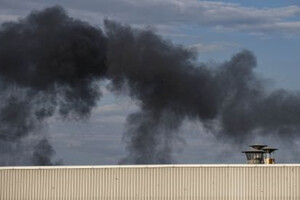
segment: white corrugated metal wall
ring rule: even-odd
[[[22,167],[0,168],[0,199],[3,200],[163,200],[270,200],[300,200],[300,165],[163,165],[161,166],[149,165],[147,166],[98,166],[76,167]]]

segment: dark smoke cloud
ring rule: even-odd
[[[150,31],[138,30],[112,22],[107,21],[105,25],[108,39],[108,52],[107,56],[108,68],[108,76],[112,81],[112,89],[117,92],[125,87],[129,88],[129,95],[139,100],[141,111],[129,116],[127,122],[128,127],[125,133],[125,139],[129,153],[120,163],[168,163],[172,162],[173,143],[181,139],[178,130],[183,120],[200,120],[206,128],[223,138],[227,138],[231,141],[241,143],[254,134],[273,134],[283,138],[287,136],[295,136],[300,126],[300,94],[283,90],[267,91],[264,86],[264,81],[255,74],[256,58],[250,51],[245,50],[235,55],[229,60],[214,68],[207,65],[197,63],[194,54],[181,46],[175,45]]]
[[[32,158],[32,164],[35,165],[59,165],[63,163],[60,161],[56,161],[54,164],[52,160],[51,160],[55,153],[55,152],[49,142],[46,138],[44,138],[39,141],[34,148],[34,152]]]
[[[212,73],[204,66],[195,67],[194,64],[195,55],[181,47],[164,40],[150,31],[139,31],[107,21],[105,25],[108,39],[109,50],[107,55],[108,65],[108,76],[112,80],[113,90],[119,91],[126,84],[129,88],[129,95],[139,100],[141,108],[141,112],[129,116],[127,133],[129,156],[123,162],[138,163],[167,163],[171,162],[172,142],[172,138],[177,138],[178,136],[176,131],[184,118],[197,118],[201,120],[207,120],[212,119],[216,116],[218,108],[217,88]]]
[[[256,58],[250,51],[245,50],[233,56],[230,60],[213,67],[196,61],[196,54],[179,45],[163,39],[151,31],[134,29],[111,21],[104,21],[104,32],[84,22],[68,17],[62,7],[52,7],[39,12],[35,11],[21,21],[2,24],[0,31],[0,73],[1,85],[0,140],[0,165],[16,164],[17,157],[29,158],[20,163],[39,165],[51,165],[54,151],[42,130],[49,117],[59,114],[65,118],[76,119],[89,116],[91,109],[95,107],[101,96],[99,80],[108,80],[110,89],[115,93],[128,95],[137,101],[140,107],[139,111],[128,116],[124,139],[127,143],[128,156],[120,163],[173,163],[172,153],[177,143],[183,141],[178,130],[184,120],[200,120],[206,128],[221,137],[230,139],[235,142],[242,142],[255,133],[273,134],[280,137],[295,136],[300,126],[300,93],[282,90],[270,91],[266,90],[262,80],[255,74]]]
[[[252,53],[245,51],[236,55],[228,62],[220,66],[219,74],[217,77],[221,82],[221,89],[226,92],[223,95],[224,99],[222,101],[223,107],[220,112],[222,127],[226,137],[229,137],[241,141],[249,137],[255,132],[259,134],[272,134],[278,136],[287,140],[289,136],[297,136],[300,126],[300,92],[293,92],[281,89],[281,90],[268,91],[264,86],[264,81],[258,78],[254,71],[253,71],[256,66],[256,60]]]
[[[70,18],[61,7],[51,7],[40,12],[35,11],[25,18],[17,22],[10,22],[2,24],[0,31],[0,75],[2,90],[2,104],[0,115],[0,142],[7,144],[0,151],[1,164],[22,164],[50,165],[54,151],[45,137],[32,139],[32,144],[24,145],[23,141],[42,129],[38,130],[47,119],[57,112],[64,117],[77,119],[88,116],[91,110],[95,106],[101,95],[97,82],[104,76],[106,70],[105,63],[106,42],[101,30],[93,27],[84,22]],[[19,162],[17,158],[8,162],[4,161],[8,152],[27,152],[26,158],[32,162]]]

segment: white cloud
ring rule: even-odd
[[[219,42],[221,43],[214,43],[208,44],[200,43],[194,44],[188,47],[188,49],[201,53],[211,52],[218,51],[228,48],[236,47],[238,46],[237,44],[229,43]]]
[[[122,113],[128,113],[132,112],[138,108],[136,104],[132,102],[129,102],[125,100],[125,102],[119,103],[115,103],[104,105],[98,106],[93,112],[96,114],[105,114]],[[124,97],[123,99],[125,99]]]
[[[238,4],[214,1],[180,0],[88,0],[85,1],[75,0],[71,3],[66,0],[61,1],[56,0],[40,2],[32,1],[13,0],[14,4],[10,3],[5,0],[0,9],[1,12],[7,14],[2,16],[2,20],[15,20],[21,14],[28,13],[32,9],[40,9],[44,7],[51,6],[58,4],[64,6],[71,15],[90,22],[97,25],[101,25],[103,19],[105,18],[117,20],[126,23],[137,25],[173,26],[188,25],[190,24],[202,26],[213,27],[220,29],[256,32],[264,32],[268,33],[273,32],[300,34],[300,21],[290,21],[289,19],[293,17],[300,17],[300,6],[290,6],[274,8],[264,8],[246,7]],[[22,5],[24,10],[22,12]]]
[[[275,32],[299,34],[300,25],[298,21],[291,22],[288,18],[300,16],[300,6],[291,6],[275,8],[265,8],[245,7],[238,4],[219,2],[188,0],[144,0],[140,1],[132,0],[114,0],[112,1],[103,1],[97,3],[98,7],[91,8],[87,5],[79,8],[71,7],[70,12],[94,22],[95,23],[99,23],[99,19],[108,18],[117,20],[125,23],[151,25],[155,24],[158,26],[166,25],[173,26],[193,24],[195,25],[213,27],[224,30],[233,30],[261,32]],[[90,4],[96,3],[92,0],[89,0]]]
[[[0,15],[0,23],[6,22],[9,21],[16,21],[18,18],[19,17],[15,15],[1,14]]]

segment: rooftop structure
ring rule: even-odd
[[[275,164],[275,158],[272,157],[272,153],[277,150],[276,148],[268,147],[267,145],[261,144],[254,144],[249,146],[252,148],[241,153],[245,153],[247,158],[247,163],[250,164]]]

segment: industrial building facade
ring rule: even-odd
[[[289,164],[283,165],[275,164],[273,165],[143,165],[121,166],[72,166],[50,167],[0,167],[0,200],[300,200],[300,164]]]

